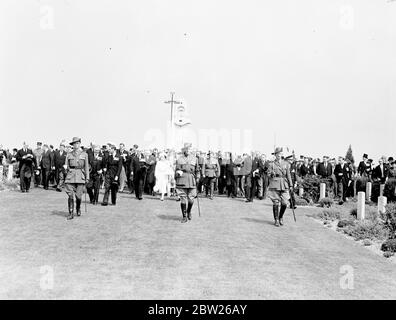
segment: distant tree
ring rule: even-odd
[[[354,157],[353,157],[351,145],[350,144],[346,154],[345,158],[350,160],[353,165],[354,163]]]

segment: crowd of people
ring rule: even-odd
[[[112,143],[101,145],[91,143],[89,147],[80,147],[87,155],[90,174],[88,180],[84,181],[92,204],[99,204],[99,192],[102,187],[105,191],[101,205],[108,205],[111,197],[111,204],[115,205],[118,192],[134,193],[137,199],[142,200],[144,194],[153,195],[158,194],[161,200],[165,200],[165,195],[179,200],[175,183],[176,161],[182,152],[169,149],[163,150],[142,150],[136,145],[128,149],[123,142],[117,146]],[[196,158],[199,169],[196,178],[197,192],[212,200],[216,194],[233,198],[242,196],[246,202],[251,202],[255,199],[264,199],[267,195],[269,180],[268,169],[273,157],[259,152],[246,153],[238,155],[228,152],[203,152],[191,148],[191,154]],[[365,153],[362,160],[356,165],[349,159],[342,156],[331,158],[326,155],[319,159],[301,155],[298,159],[294,154],[284,154],[282,158],[289,163],[292,187],[297,188],[307,177],[318,176],[326,182],[327,192],[331,192],[341,204],[362,188],[367,181],[375,181],[383,184],[396,180],[396,161],[391,157],[381,157],[376,164]],[[0,147],[0,163],[4,166],[13,165],[16,177],[20,179],[20,192],[29,192],[30,186],[43,187],[46,191],[51,187],[59,192],[63,190],[67,173],[66,157],[72,150],[72,145],[63,141],[57,148],[39,141],[33,151],[25,142],[21,149],[14,148],[11,152]],[[296,206],[291,196],[290,206]],[[352,183],[359,176],[358,184]]]

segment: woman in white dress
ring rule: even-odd
[[[156,183],[154,187],[154,191],[160,193],[161,195],[160,201],[164,201],[164,194],[167,193],[169,198],[170,193],[169,178],[169,177],[175,173],[172,169],[170,162],[168,161],[165,153],[161,153],[159,156],[159,160],[156,165],[155,169],[155,173]]]

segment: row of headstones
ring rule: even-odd
[[[358,192],[358,198],[357,217],[360,221],[361,220],[365,219],[365,204],[366,200],[371,200],[372,183],[371,182],[367,182],[366,187],[366,192],[361,192],[363,191]],[[381,183],[380,188],[380,195],[378,198],[378,203],[377,207],[378,213],[385,213],[386,209],[387,199],[387,197],[383,196],[385,185]],[[320,199],[324,198],[325,196],[326,188],[326,184],[321,182],[320,187]]]
[[[9,181],[13,179],[13,172],[14,174],[13,169],[14,169],[12,165],[11,165],[9,166],[8,167],[7,180],[9,180]],[[0,166],[0,178],[3,177],[4,173],[4,167],[2,166]]]

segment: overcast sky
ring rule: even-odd
[[[252,148],[271,153],[276,135],[276,144],[291,146],[298,154],[344,156],[350,143],[357,159],[365,152],[375,159],[382,154],[396,156],[395,102],[396,68],[396,1],[382,0],[353,0],[349,1],[323,0],[244,1],[216,0],[149,0],[141,1],[119,0],[0,0],[0,108],[1,114],[0,143],[8,147],[20,146],[25,139],[34,146],[37,140],[56,145],[62,140],[80,135],[85,143],[125,142],[129,146],[136,143],[143,147],[148,144],[144,137],[151,129],[166,130],[166,121],[169,117],[169,106],[163,103],[174,90],[177,98],[184,98],[194,131],[205,129],[249,130],[253,133]]]

